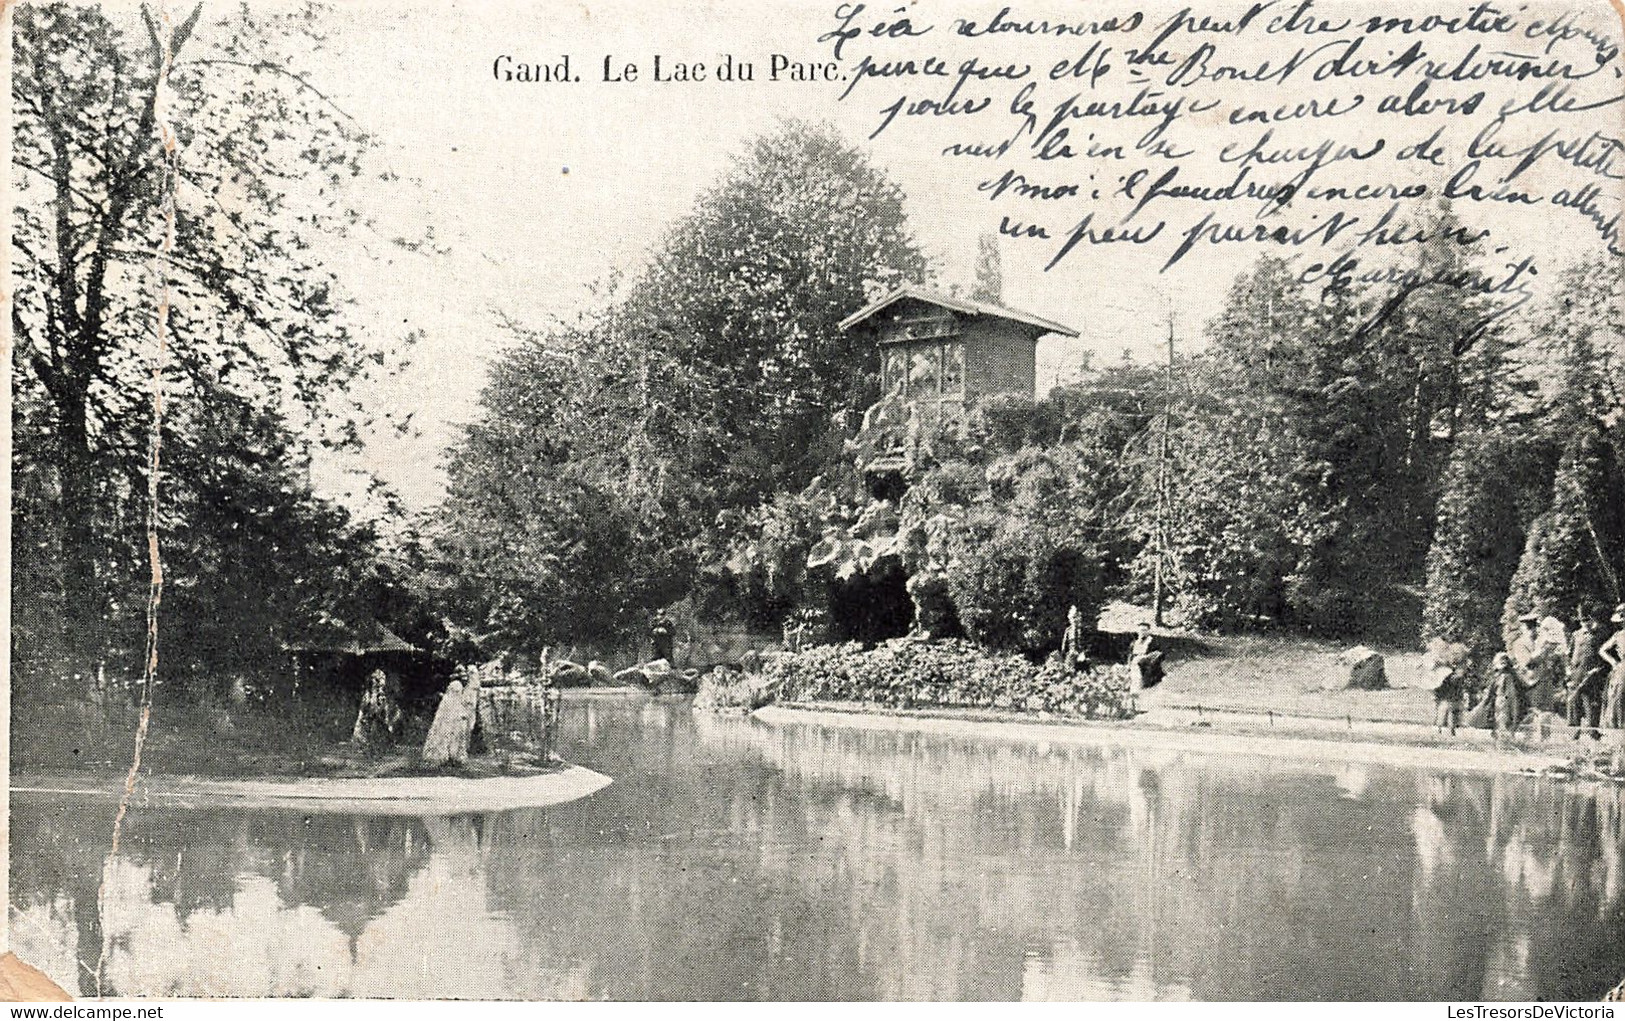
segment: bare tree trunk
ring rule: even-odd
[[[58,408],[58,474],[60,489],[60,530],[62,557],[63,637],[71,668],[88,685],[93,684],[97,665],[106,658],[108,598],[97,569],[96,517],[97,513],[93,451],[90,446],[85,401],[82,397]]]

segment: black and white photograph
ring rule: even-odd
[[[978,1001],[1581,1003],[1602,1019],[1625,994],[1625,16],[1618,0],[133,0],[15,0],[0,7],[10,87],[7,273],[9,790],[3,1000]]]

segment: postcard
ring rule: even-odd
[[[1625,979],[1625,7],[1600,0],[770,0],[759,2],[23,0],[4,6],[9,75],[9,945],[30,971],[5,987],[89,998],[724,1001],[1599,1001]]]

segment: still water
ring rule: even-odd
[[[616,778],[590,798],[550,809],[430,818],[145,807],[132,816],[98,916],[96,892],[112,810],[107,805],[18,795],[12,803],[12,947],[69,989],[94,990],[87,964],[109,943],[104,989],[118,994],[679,999],[1358,998],[1593,998],[1625,975],[1625,797],[1617,790],[1506,776],[1456,775],[1228,755],[696,718],[683,700],[594,698],[565,703],[563,756]]]

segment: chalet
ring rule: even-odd
[[[993,304],[934,292],[918,286],[902,286],[850,316],[839,325],[843,330],[863,330],[872,335],[881,348],[882,381],[885,394],[898,394],[907,402],[959,403],[1000,393],[1036,398],[1036,349],[1039,338],[1050,333],[1076,339],[1079,333],[1061,324],[1031,314]]]
[[[287,628],[279,643],[289,657],[293,693],[311,683],[359,692],[373,669],[383,669],[397,677],[414,678],[424,674],[426,664],[435,657],[404,640],[375,619],[366,616],[349,624],[324,614],[320,618],[298,623]]]

